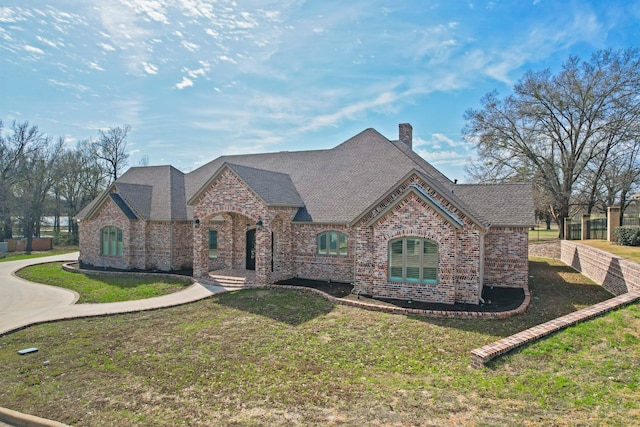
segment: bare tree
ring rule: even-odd
[[[476,169],[501,179],[515,176],[523,169],[533,169],[540,175],[544,191],[553,197],[551,213],[559,226],[562,238],[564,219],[569,215],[571,205],[575,200],[577,184],[592,170],[592,182],[601,180],[608,159],[624,146],[637,144],[640,138],[640,57],[637,48],[621,51],[604,50],[596,52],[587,63],[571,56],[557,75],[552,75],[550,71],[528,72],[514,88],[514,93],[501,100],[494,91],[482,98],[480,110],[469,110],[465,113],[466,125],[463,131],[467,139],[476,145],[480,163],[485,166]]]
[[[40,148],[25,155],[19,163],[18,172],[21,178],[16,187],[16,196],[20,202],[21,220],[24,235],[27,239],[26,252],[30,253],[32,249],[32,239],[39,236],[39,227],[49,192],[58,180],[56,164],[62,150],[64,141],[61,137],[55,144],[49,137],[44,137]]]
[[[63,200],[64,210],[68,218],[70,238],[70,242],[78,243],[78,226],[72,219],[84,206],[96,197],[105,188],[107,179],[91,146],[91,141],[81,141],[74,149],[65,151],[58,160],[59,177],[56,188]]]
[[[42,148],[48,141],[46,137],[39,131],[37,126],[30,126],[28,122],[18,123],[14,121],[11,126],[11,133],[5,136],[2,131],[4,127],[0,119],[0,220],[3,224],[0,237],[5,238],[12,238],[12,208],[14,205],[14,196],[13,189],[22,180],[27,178],[22,175],[20,169],[25,157],[28,156]]]
[[[111,182],[115,181],[128,163],[128,159],[129,155],[126,150],[127,146],[126,140],[128,133],[132,130],[129,125],[121,126],[99,131],[99,138],[96,142],[95,149],[96,155],[104,164],[106,170]]]

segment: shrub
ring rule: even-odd
[[[621,245],[628,246],[640,246],[640,226],[623,226],[616,229],[617,238],[617,243]]]

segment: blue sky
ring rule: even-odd
[[[128,124],[133,128],[128,140],[131,167],[147,155],[150,165],[171,164],[187,172],[223,154],[229,154],[330,148],[371,126],[392,140],[398,138],[398,123],[410,122],[414,129],[414,149],[450,177],[464,182],[464,162],[475,154],[472,147],[461,139],[464,110],[478,107],[481,96],[495,88],[504,97],[526,70],[558,69],[570,54],[586,59],[597,49],[637,47],[640,36],[640,0],[574,1],[555,0],[491,1],[419,0],[413,1],[175,0],[0,0],[0,116],[6,124],[27,120],[51,136],[65,136],[69,145],[98,135],[98,129]]]

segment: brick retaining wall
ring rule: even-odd
[[[591,319],[618,308],[640,300],[640,265],[594,248],[571,241],[563,240],[541,244],[530,245],[530,255],[556,258],[555,251],[559,248],[562,261],[596,282],[612,293],[618,296],[594,305],[558,318],[489,344],[471,351],[472,364],[476,367],[481,367],[491,360],[514,349],[566,328],[580,322]]]
[[[571,241],[562,240],[560,245],[561,247],[561,260],[566,264],[572,267],[602,286],[614,295],[620,295],[629,292],[636,291],[640,291],[640,265],[613,255],[604,251]]]

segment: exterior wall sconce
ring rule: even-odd
[[[199,218],[194,218],[193,223],[193,228],[199,228],[200,224],[200,222]]]
[[[263,222],[260,217],[256,223],[256,229],[259,231],[263,230]]]

